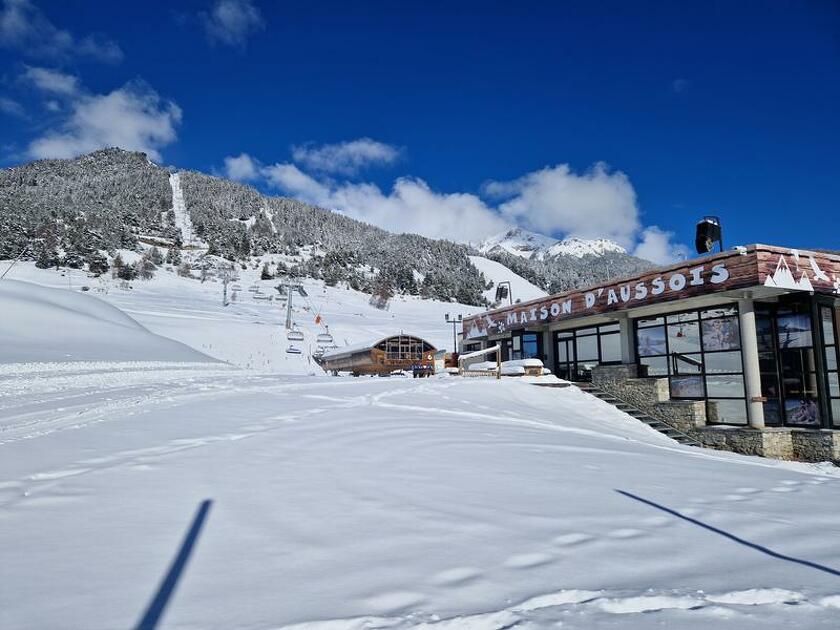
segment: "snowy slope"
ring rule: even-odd
[[[505,628],[737,629],[836,628],[840,607],[840,580],[826,571],[840,569],[837,469],[777,462],[679,446],[578,389],[545,389],[518,380],[301,378],[207,370],[123,371],[116,375],[105,365],[101,369],[0,377],[0,628],[134,628],[173,561],[201,501],[212,504],[160,628],[341,630],[390,628],[501,630]]]
[[[195,362],[212,361],[209,357],[178,342],[153,334],[117,308],[91,295],[11,280],[7,277],[0,284],[0,364],[40,361],[158,361]]]
[[[175,223],[181,234],[182,242],[185,246],[192,247],[204,247],[207,245],[202,242],[195,235],[190,215],[185,203],[180,181],[180,173],[170,173],[169,180],[172,191],[172,210],[174,215]]]
[[[211,506],[160,628],[341,630],[390,628],[497,630],[508,628],[736,629],[835,628],[840,610],[840,524],[835,514],[840,477],[836,467],[779,462],[681,446],[581,390],[539,388],[524,379],[391,379],[288,375],[307,371],[306,358],[285,355],[279,305],[255,300],[248,291],[229,307],[221,306],[221,286],[159,272],[155,280],[125,290],[108,280],[93,281],[80,272],[44,271],[24,262],[0,283],[0,354],[0,446],[0,628],[134,628],[176,556],[200,504]],[[365,295],[308,282],[309,296],[293,314],[309,340],[317,331],[313,315],[320,310],[339,339],[353,343],[403,326],[443,346],[451,333],[442,313],[460,311],[459,305],[405,299],[384,313],[369,306]],[[259,372],[200,360],[202,355],[144,330],[144,326]],[[81,283],[91,283],[102,300],[77,292]],[[258,271],[250,268],[239,282],[244,288],[255,282]],[[8,280],[12,277],[38,281],[42,287]]]
[[[286,339],[284,306],[280,301],[256,300],[249,287],[259,286],[263,296],[276,295],[277,280],[259,280],[261,265],[239,272],[237,300],[226,307],[222,306],[222,283],[212,280],[202,283],[160,269],[151,281],[132,281],[130,290],[120,289],[121,283],[105,276],[95,280],[78,270],[41,270],[27,261],[17,265],[7,277],[65,289],[70,285],[77,295],[80,285],[90,285],[100,299],[118,308],[152,332],[184,343],[201,352],[239,367],[292,374],[322,373],[309,354],[317,348],[316,336],[326,330],[314,322],[318,312],[333,336],[335,345],[342,346],[367,341],[403,331],[426,339],[439,349],[452,349],[452,327],[443,319],[446,313],[466,315],[479,312],[480,308],[407,296],[394,298],[388,310],[378,310],[369,304],[369,295],[337,287],[327,287],[320,281],[308,279],[301,281],[310,297],[303,299],[295,295],[293,319],[306,338],[293,344]],[[302,354],[295,355],[285,352],[292,344],[302,350]],[[262,261],[274,260],[271,256],[263,256]],[[123,259],[132,257],[123,251]]]
[[[587,255],[602,255],[609,252],[620,253],[626,253],[625,249],[609,239],[583,239],[575,237],[570,237],[560,240],[525,230],[521,228],[516,228],[486,239],[479,245],[478,250],[482,253],[489,253],[495,250],[499,249],[514,255],[529,259],[540,260],[551,257],[566,255],[580,258]]]
[[[477,269],[482,272],[487,280],[493,282],[494,286],[485,292],[485,296],[491,303],[495,301],[496,288],[499,282],[509,281],[511,285],[512,296],[515,301],[525,301],[542,297],[548,294],[547,293],[498,262],[480,256],[469,256],[470,260]]]

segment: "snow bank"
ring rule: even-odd
[[[544,374],[551,374],[550,370],[545,369],[541,360],[533,358],[527,359],[503,361],[501,364],[501,374],[507,376],[520,376],[538,371]],[[470,372],[495,372],[498,364],[494,361],[484,361],[472,363],[465,369]]]
[[[87,361],[172,361],[201,362],[213,359],[181,343],[153,334],[120,310],[88,294],[44,287],[6,278],[0,284],[0,363]]]

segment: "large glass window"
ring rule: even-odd
[[[836,326],[836,313],[834,309],[824,306],[820,306],[820,320],[824,353],[824,359],[827,376],[829,408],[834,428],[840,428],[840,377],[838,373],[838,350]]]
[[[821,415],[819,405],[819,387],[816,355],[819,349],[814,347],[815,338],[811,325],[812,316],[811,305],[804,301],[783,303],[776,305],[757,305],[756,316],[762,396],[766,398],[764,406],[766,424],[784,424],[792,426],[816,427],[821,425]]]
[[[642,319],[635,321],[637,350],[640,364],[648,376],[668,376],[671,396],[675,399],[706,399],[709,422],[746,425],[747,417],[737,306],[726,306],[670,314],[664,317]]]
[[[555,333],[556,355],[557,359],[556,372],[562,378],[578,380],[590,380],[592,368],[600,364],[620,363],[622,358],[621,354],[620,329],[619,324],[605,324],[603,325],[563,331]]]
[[[507,355],[509,360],[517,360],[531,358],[537,358],[542,359],[542,348],[540,338],[542,334],[534,332],[522,332],[511,337]]]

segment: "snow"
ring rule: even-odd
[[[682,446],[579,389],[534,386],[546,377],[401,379],[306,376],[306,357],[287,358],[278,304],[254,302],[247,291],[230,307],[221,306],[221,284],[189,280],[161,271],[155,279],[121,291],[116,284],[36,269],[29,263],[18,265],[0,285],[0,504],[0,628],[134,628],[172,563],[201,503],[212,502],[160,628],[344,630],[353,629],[652,628],[836,628],[840,596],[840,525],[836,513],[840,470],[834,466],[783,462]],[[314,314],[320,308],[335,335],[367,340],[402,328],[444,348],[451,331],[442,317],[459,306],[405,299],[384,313],[368,306],[364,295],[307,281],[311,299],[294,313],[308,340],[315,331]],[[260,271],[250,268],[238,283],[249,287]],[[77,292],[82,282],[92,283],[98,297]],[[209,361],[198,350],[242,367]],[[160,334],[189,344],[194,352]]]
[[[584,239],[573,237],[569,237],[549,247],[546,253],[547,256],[568,255],[578,257],[582,257],[588,255],[602,255],[609,252],[622,253],[626,253],[625,249],[613,241],[601,238],[595,239]]]
[[[507,281],[511,283],[511,290],[514,301],[526,301],[547,296],[546,292],[515,273],[500,263],[480,256],[470,256],[470,261],[484,276],[486,280],[493,282],[493,288],[485,291],[484,295],[491,303],[495,301],[496,288],[500,282]]]
[[[176,172],[170,174],[169,180],[172,191],[172,208],[175,219],[175,226],[181,231],[182,242],[185,246],[196,247],[202,247],[207,246],[195,235],[190,215],[185,203],[182,190],[180,184],[180,174]]]
[[[626,253],[625,249],[613,241],[604,238],[592,239],[584,239],[577,237],[570,237],[560,240],[518,228],[507,231],[484,240],[477,249],[482,253],[488,253],[498,248],[511,254],[525,258],[537,260],[563,255],[573,256],[579,258],[589,255],[602,255],[609,252]]]
[[[151,332],[186,344],[209,356],[242,368],[265,370],[287,374],[323,373],[309,355],[317,349],[317,335],[324,332],[324,327],[314,323],[317,312],[321,315],[339,349],[400,333],[415,335],[426,340],[438,349],[452,349],[452,327],[445,322],[445,313],[468,315],[481,312],[481,308],[408,296],[395,296],[386,312],[369,305],[369,295],[337,287],[327,287],[320,281],[305,279],[301,281],[310,297],[293,297],[293,319],[305,337],[303,342],[290,342],[285,338],[285,302],[258,300],[247,288],[257,284],[264,295],[279,295],[275,289],[280,280],[260,280],[261,262],[240,272],[241,278],[227,288],[231,295],[233,284],[243,287],[228,307],[222,306],[222,283],[211,280],[203,283],[160,269],[151,281],[132,280],[130,290],[120,289],[121,283],[108,277],[93,280],[80,270],[40,270],[30,262],[17,264],[7,277],[56,288],[74,288],[71,294],[80,297],[78,288],[87,284],[101,301],[115,306]],[[304,352],[300,355],[287,354],[285,349],[294,344]],[[140,258],[137,254],[122,251],[123,259]],[[193,252],[184,252],[184,258],[189,260]],[[263,256],[261,261],[273,261],[271,256]]]
[[[575,388],[547,389],[516,379],[364,379],[287,377],[212,367],[157,370],[121,368],[117,379],[107,366],[83,372],[69,363],[66,368],[0,379],[0,472],[0,580],[0,625],[5,628],[58,627],[112,628],[134,626],[170,564],[201,500],[213,505],[163,623],[164,628],[475,628],[612,627],[738,628],[835,627],[840,584],[824,572],[769,556],[615,492],[621,489],[785,554],[838,568],[836,496],[840,483],[834,469],[771,461],[680,446]]]
[[[0,283],[0,311],[2,318],[0,329],[0,364],[42,361],[186,361],[190,362],[213,361],[210,357],[185,345],[150,332],[120,310],[91,295],[30,284],[6,278]]]

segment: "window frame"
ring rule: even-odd
[[[633,335],[634,351],[638,365],[642,366],[645,359],[664,359],[666,374],[650,376],[653,378],[667,378],[670,397],[675,400],[691,400],[704,401],[706,405],[707,417],[711,417],[710,404],[717,400],[739,401],[743,402],[743,422],[714,421],[709,424],[737,426],[748,426],[748,407],[744,377],[744,362],[742,336],[740,326],[740,313],[737,303],[727,303],[722,305],[671,312],[656,316],[640,317],[633,320]],[[720,320],[735,320],[738,330],[737,348],[707,350],[704,337],[705,323]],[[672,353],[670,328],[696,324],[699,344],[698,352]],[[740,377],[744,386],[742,396],[710,396],[707,378],[711,377]],[[651,354],[641,355],[639,351],[639,331],[651,330],[655,328],[661,329],[664,336],[665,354]],[[706,356],[733,352],[739,352],[741,371],[708,372]],[[674,395],[674,379],[694,378],[698,378],[703,395],[697,396],[684,396]],[[677,357],[694,359],[699,355],[699,371],[680,373],[676,363]],[[724,313],[711,316],[707,314],[714,311],[721,311]]]

